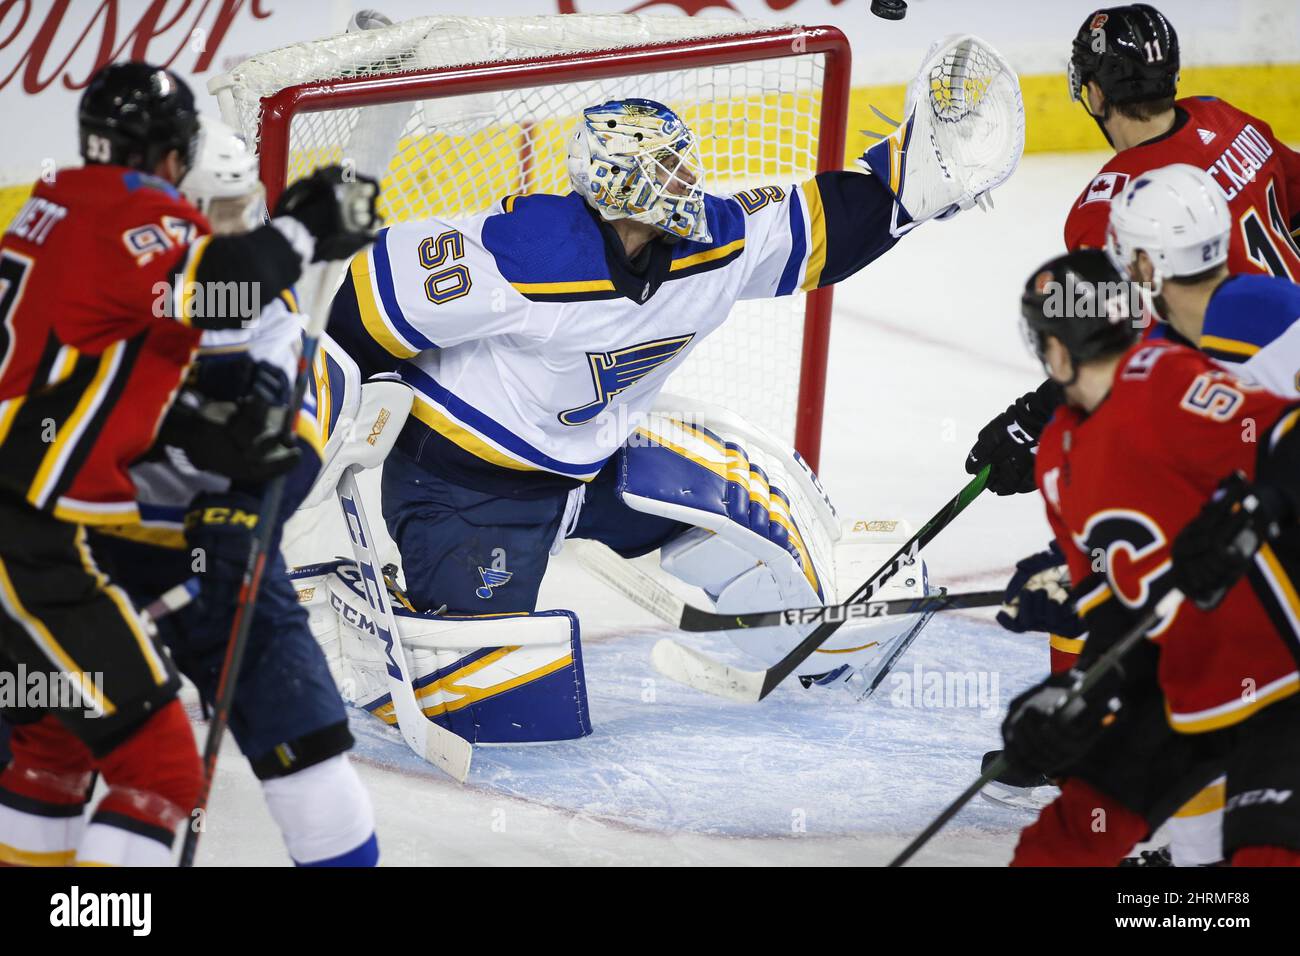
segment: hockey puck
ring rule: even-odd
[[[870,8],[871,12],[878,17],[890,20],[901,20],[906,16],[907,10],[906,0],[872,0]]]

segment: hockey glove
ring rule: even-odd
[[[1122,672],[1114,668],[1085,694],[1069,698],[1071,689],[1077,687],[1084,677],[1083,672],[1075,670],[1054,674],[1014,699],[1002,726],[1005,754],[1013,767],[1022,772],[1037,772],[1053,777],[1084,756],[1104,731],[1114,720],[1122,705],[1118,692],[1122,682]]]
[[[1173,584],[1199,607],[1206,610],[1216,607],[1232,587],[1248,569],[1261,545],[1279,534],[1281,522],[1286,519],[1288,508],[1284,495],[1269,485],[1250,485],[1239,471],[1223,480],[1213,497],[1176,537],[1171,550]]]
[[[1015,573],[1006,587],[1003,607],[996,616],[998,622],[1007,630],[1018,633],[1031,632],[1046,632],[1074,639],[1084,633],[1085,628],[1071,601],[1069,576],[1064,556],[1054,540],[1047,550],[1030,556],[1017,563]]]
[[[1000,496],[1031,492],[1035,489],[1034,472],[1035,453],[1041,432],[1064,398],[1060,386],[1048,379],[1036,389],[1024,395],[982,428],[967,458],[965,467],[968,474],[976,475],[987,465],[991,466],[987,489]]]
[[[248,380],[245,393],[234,401],[214,401],[192,388],[181,394],[164,421],[157,444],[181,451],[185,463],[197,469],[215,472],[236,482],[261,483],[292,470],[302,455],[293,438],[285,436],[286,403],[288,388],[284,373],[269,363],[257,362]],[[173,464],[184,467],[175,454],[170,454]]]
[[[376,208],[379,185],[374,178],[357,174],[347,175],[341,166],[330,166],[318,170],[310,176],[299,180],[285,190],[276,205],[273,217],[287,216],[300,222],[315,239],[313,262],[347,259],[373,241],[381,220]]]
[[[201,582],[194,613],[199,620],[220,625],[211,631],[220,636],[225,622],[229,621],[238,598],[252,546],[252,539],[259,517],[260,501],[247,493],[202,493],[194,501],[185,519],[185,539],[190,550],[192,566]]]

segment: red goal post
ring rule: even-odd
[[[615,48],[557,53],[421,69],[302,80],[257,97],[255,117],[245,105],[240,125],[255,141],[268,203],[273,205],[291,176],[295,123],[312,114],[520,90],[735,65],[756,64],[788,57],[820,57],[820,91],[807,101],[816,102],[815,167],[806,173],[844,169],[851,58],[849,43],[841,31],[831,26],[781,26],[745,32],[696,37]],[[833,292],[827,287],[805,295],[793,433],[793,444],[815,470],[819,463]],[[759,145],[758,152],[765,158],[786,153],[779,128],[774,145]],[[789,98],[788,92],[759,89],[753,96]],[[521,150],[531,149],[526,129]],[[587,103],[573,103],[572,115]],[[211,86],[219,94],[222,77]],[[526,167],[532,157],[522,156],[521,163]],[[782,429],[759,421],[779,434]],[[238,67],[228,76],[239,79]]]

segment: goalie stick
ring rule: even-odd
[[[702,691],[737,701],[758,702],[767,696],[843,624],[845,620],[824,620],[815,629],[779,661],[764,671],[749,671],[727,665],[706,655],[667,639],[658,642],[652,652],[652,663],[664,675]],[[946,504],[874,574],[855,591],[839,608],[866,603],[877,590],[902,567],[915,561],[917,554],[945,528],[983,491],[990,471],[987,465]]]
[[[463,783],[468,775],[474,749],[469,742],[426,717],[416,698],[385,580],[385,576],[373,547],[373,538],[355,478],[359,466],[353,465],[344,470],[337,487],[337,497],[344,517],[367,602],[374,614],[374,638],[383,645],[386,677],[399,731],[408,745],[415,753]]]
[[[841,624],[861,620],[937,611],[998,606],[1004,601],[1004,590],[958,593],[938,593],[920,597],[731,614],[712,612],[688,603],[656,579],[599,542],[582,540],[578,549],[579,561],[588,572],[668,624],[684,632],[708,632],[834,622]]]

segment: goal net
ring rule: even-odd
[[[793,183],[843,165],[849,58],[847,41],[835,28],[776,25],[745,20],[678,17],[557,15],[513,18],[433,17],[307,42],[252,57],[210,84],[225,117],[258,151],[270,202],[288,184],[325,164],[348,163],[381,179],[381,210],[389,223],[478,213],[509,194],[568,193],[565,139],[582,108],[614,98],[643,97],[665,102],[697,132],[709,192],[727,194],[760,185]],[[829,289],[805,295],[736,305],[727,323],[702,343],[669,381],[666,390],[724,405],[794,444],[815,467],[819,449],[830,310]]]

